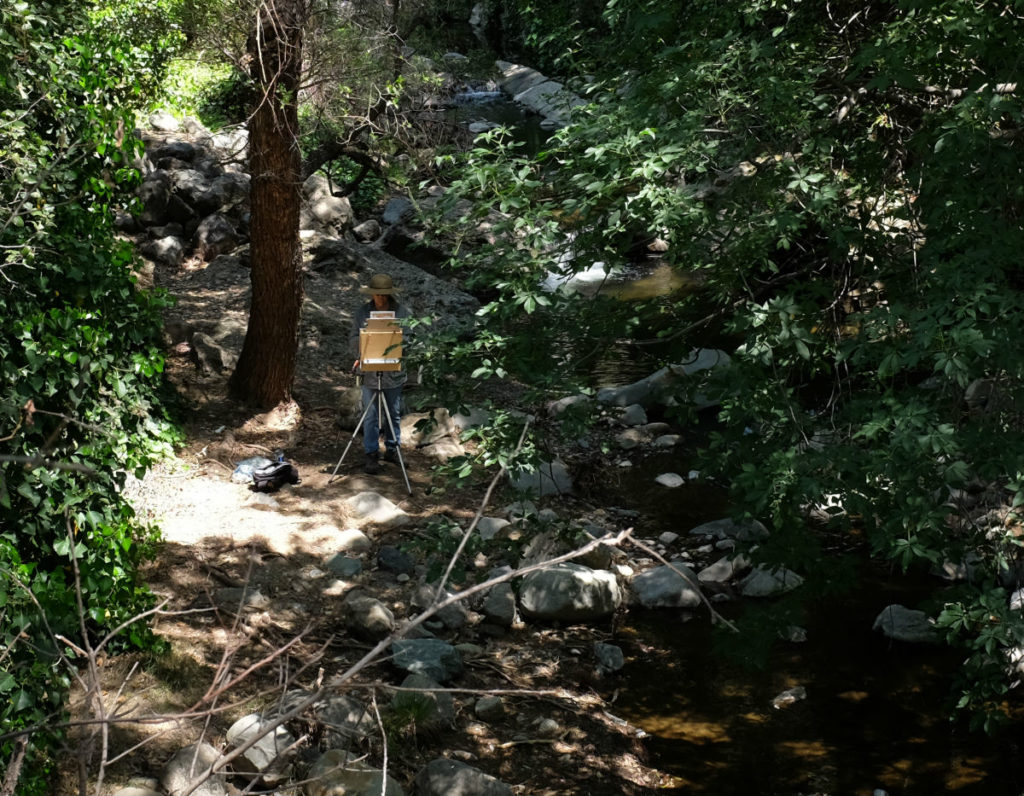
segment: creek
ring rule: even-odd
[[[1019,794],[1024,791],[1024,768],[1015,739],[1006,734],[990,738],[950,719],[954,697],[953,682],[964,654],[944,646],[912,645],[891,641],[871,629],[876,615],[891,602],[914,607],[943,588],[940,581],[927,575],[910,576],[890,570],[871,560],[863,543],[854,546],[857,562],[856,585],[839,599],[807,599],[802,627],[808,632],[805,643],[777,641],[757,669],[719,651],[708,611],[631,611],[613,639],[626,653],[625,669],[607,678],[607,694],[615,713],[645,731],[650,764],[674,777],[666,792],[694,794],[889,794],[907,796]],[[656,539],[664,530],[684,534],[690,527],[729,515],[726,491],[699,482],[668,490],[653,480],[663,472],[688,473],[692,468],[693,447],[674,452],[652,455],[611,476],[600,502],[639,511],[637,536]],[[603,271],[581,281],[581,293],[598,290],[627,301],[667,295],[691,286],[663,262],[651,261],[604,278]],[[594,387],[622,385],[656,370],[655,357],[627,342],[607,353],[593,369]],[[470,101],[452,111],[466,121],[485,118],[512,126],[533,148],[544,131],[521,126],[531,117],[499,97],[466,97]],[[800,686],[807,697],[776,710],[772,701],[785,690]],[[715,605],[727,620],[739,616],[745,605],[739,600]]]
[[[913,607],[943,586],[929,575],[908,576],[881,567],[860,550],[854,589],[841,597],[806,601],[805,643],[777,641],[759,669],[719,649],[708,611],[631,610],[615,635],[626,656],[626,666],[607,687],[619,692],[612,711],[649,734],[644,742],[652,764],[675,778],[670,792],[693,794],[852,794],[870,796],[878,789],[904,796],[1019,794],[1024,788],[1024,766],[1013,737],[989,738],[950,719],[953,680],[964,654],[947,647],[896,643],[871,630],[874,619],[887,604],[900,603]],[[729,513],[725,491],[698,483],[667,490],[653,481],[660,472],[689,472],[688,453],[654,455],[625,470],[612,490],[617,505],[640,512],[638,535],[650,539],[667,530],[678,532]],[[781,692],[797,687],[805,688],[806,698],[776,710],[771,703]],[[726,619],[738,618],[745,606],[739,601],[715,604]]]

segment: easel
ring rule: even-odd
[[[373,399],[368,402],[356,426],[365,434],[364,422],[375,400],[377,409],[378,427],[382,425],[380,421],[386,417],[392,440],[398,440],[398,431],[383,393],[382,380],[384,371],[401,371],[402,348],[402,330],[394,322],[394,312],[371,312],[366,328],[360,330],[360,370],[376,374],[377,385],[372,389]],[[412,491],[399,444],[395,444],[395,450],[407,489],[411,496]],[[335,467],[328,484],[332,483],[356,436],[354,431]]]

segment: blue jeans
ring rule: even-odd
[[[388,424],[387,413],[382,419],[378,415],[377,391],[364,385],[362,389],[362,403],[364,408],[369,407],[363,423],[363,435],[364,449],[368,455],[376,455],[379,450],[379,440],[382,423],[384,429],[386,446],[388,450],[395,450],[400,443],[401,398],[402,388],[398,387],[381,390],[386,407],[386,411],[390,416],[394,429],[394,435]]]

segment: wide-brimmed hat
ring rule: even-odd
[[[368,285],[359,288],[360,293],[366,295],[392,295],[397,292],[392,279],[388,274],[376,274],[371,277]]]

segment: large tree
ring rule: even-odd
[[[299,215],[301,198],[302,162],[299,146],[298,98],[302,69],[303,34],[309,8],[305,0],[273,0],[259,4],[247,48],[249,75],[259,88],[249,126],[249,158],[251,178],[251,264],[252,300],[248,328],[238,365],[229,382],[233,393],[268,408],[290,400],[296,364],[298,324],[302,297]]]

